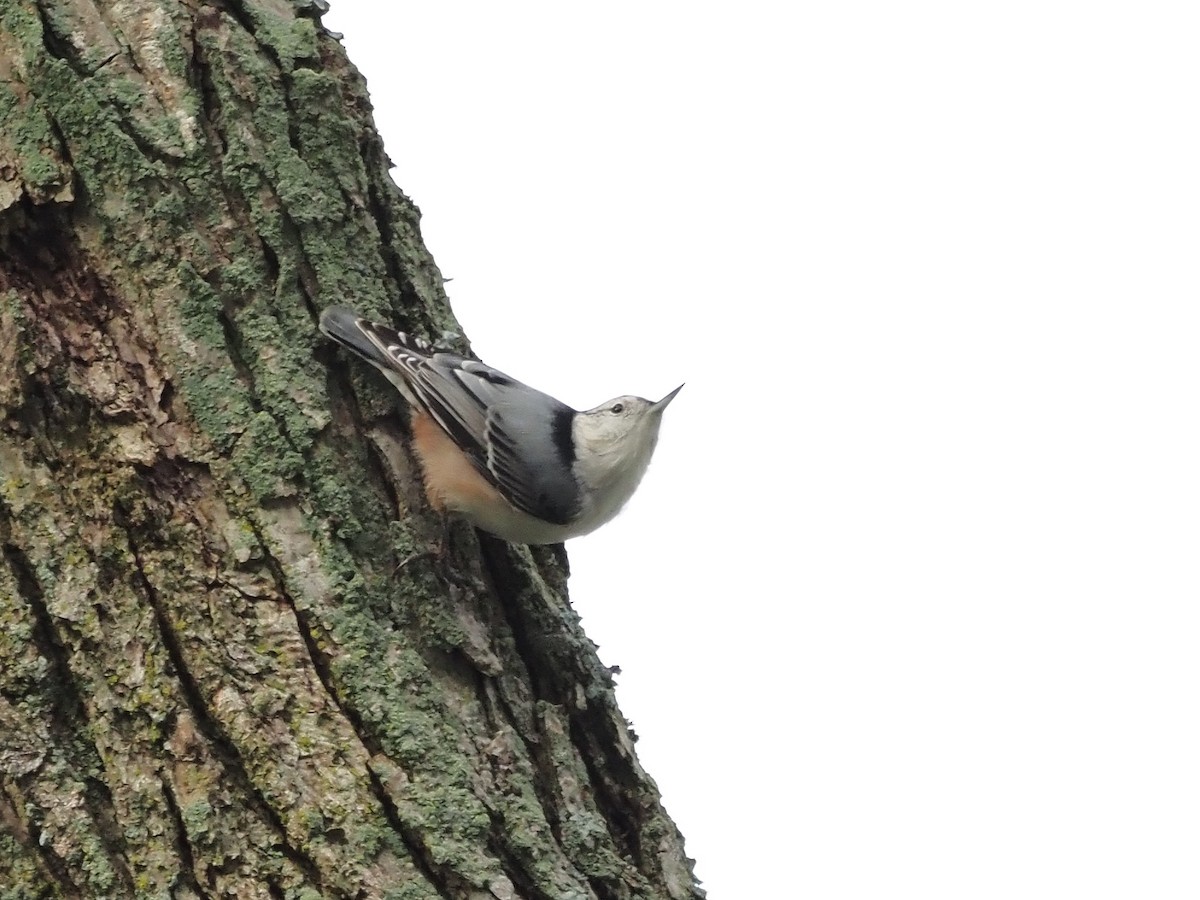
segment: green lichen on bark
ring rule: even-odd
[[[6,186],[3,205],[7,206],[16,201],[23,191],[41,199],[49,199],[65,194],[64,199],[70,198],[70,173],[55,152],[59,146],[44,110],[23,91],[18,81],[0,81],[0,121],[7,125],[0,133],[0,159],[6,160],[10,168],[5,177],[5,181],[16,182]]]

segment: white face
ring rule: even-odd
[[[582,534],[611,519],[635,491],[648,466],[656,444],[664,409],[677,391],[657,403],[633,396],[620,396],[576,416],[573,427],[573,436],[576,452],[575,473],[582,483],[591,487],[586,498]]]
[[[578,425],[582,436],[594,453],[602,454],[610,453],[624,436],[653,420],[661,421],[661,417],[652,411],[653,404],[643,398],[632,396],[620,396],[583,413]]]

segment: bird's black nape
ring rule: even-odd
[[[576,459],[576,454],[572,429],[573,422],[576,414],[574,410],[565,406],[555,412],[551,425],[551,433],[554,444],[562,462],[568,467],[572,466]]]

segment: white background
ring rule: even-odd
[[[1194,898],[1200,895],[1200,364],[1200,58],[1197,17],[1186,3],[465,3],[336,1],[327,19],[367,77],[397,182],[423,209],[425,238],[447,278],[454,309],[482,359],[581,408],[625,392],[654,398],[687,381],[667,416],[658,455],[637,498],[614,524],[570,545],[573,601],[607,664],[621,665],[619,699],[712,898]]]

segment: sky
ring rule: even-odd
[[[683,381],[646,480],[624,514],[595,534],[569,542],[572,601],[606,664],[621,666],[617,696],[711,898],[1193,898],[1200,895],[1200,183],[1200,12],[1187,3],[727,3],[491,4],[336,1],[326,19],[366,77],[397,183],[423,210],[423,234],[445,277],[453,309],[481,359],[581,409],[626,392],[657,399]]]

